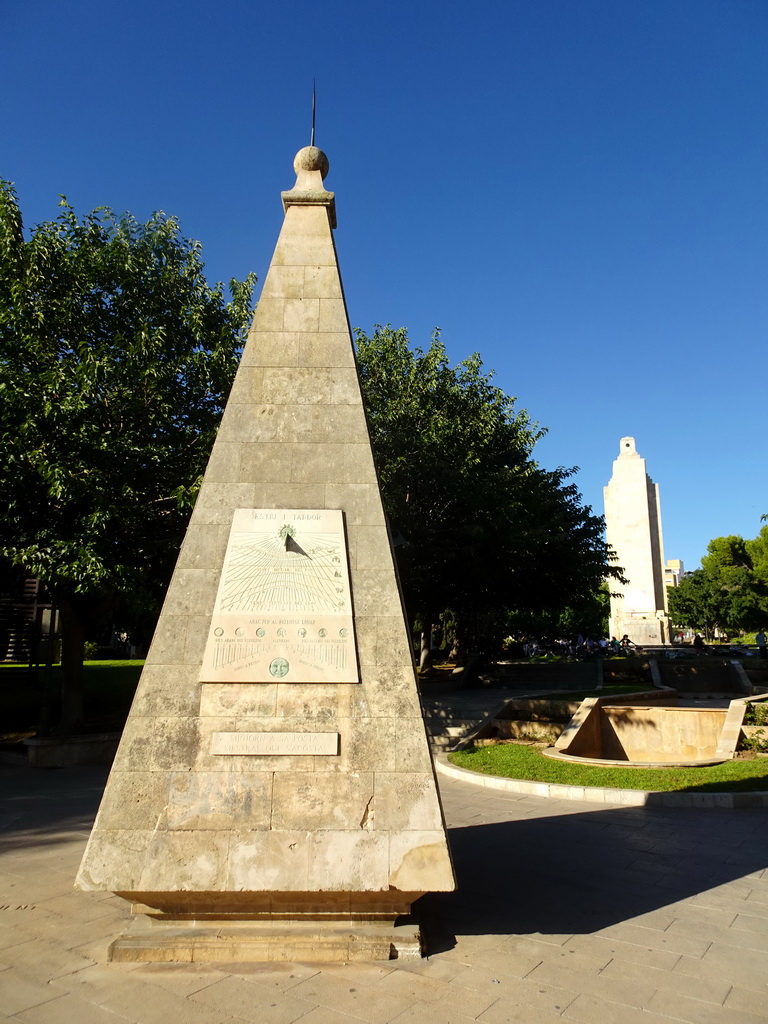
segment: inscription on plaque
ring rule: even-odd
[[[247,732],[243,733],[219,732],[212,734],[211,753],[222,755],[337,755],[339,748],[339,733],[265,733]]]
[[[201,682],[359,682],[347,554],[342,511],[336,510],[239,509],[235,511],[203,661]]]

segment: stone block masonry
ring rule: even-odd
[[[328,160],[311,146],[296,157],[297,186],[283,195],[285,220],[154,638],[78,877],[80,889],[112,891],[135,903],[137,928],[112,944],[112,958],[133,960],[364,959],[420,954],[418,928],[394,924],[424,892],[453,890],[454,876],[419,702],[409,641],[361,396],[334,241],[335,198],[322,184]],[[271,528],[241,529],[259,515]]]

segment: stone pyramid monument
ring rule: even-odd
[[[312,145],[295,157],[296,186],[282,195],[285,220],[136,695],[77,879],[79,889],[112,891],[134,904],[135,926],[111,946],[114,960],[348,960],[420,954],[419,928],[403,917],[422,893],[454,889],[454,876],[419,702],[408,635],[370,444],[332,232],[335,225],[334,195],[323,188],[328,159]]]

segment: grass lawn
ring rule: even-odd
[[[121,731],[130,707],[144,660],[87,661],[84,666],[84,698],[87,731]],[[22,733],[29,734],[36,731],[42,700],[46,694],[56,712],[61,684],[61,668],[55,665],[49,672],[42,668],[36,678],[31,674],[20,674],[19,670],[0,665],[0,736]]]
[[[702,792],[768,791],[768,757],[728,761],[716,766],[693,768],[624,768],[574,764],[546,758],[537,746],[513,743],[504,743],[448,754],[448,760],[456,766],[490,775],[518,779],[570,785],[657,791],[695,790]]]

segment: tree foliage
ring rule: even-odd
[[[745,541],[746,551],[756,577],[764,584],[768,586],[768,524],[760,529],[760,532],[757,537],[751,540]]]
[[[429,625],[443,608],[452,608],[467,619],[490,610],[524,609],[556,614],[593,596],[604,578],[617,572],[610,567],[602,520],[583,505],[576,487],[568,481],[574,470],[545,471],[533,460],[533,448],[544,431],[495,384],[476,353],[452,368],[437,331],[427,351],[410,348],[406,330],[377,326],[371,336],[355,331],[362,387],[385,504],[392,526],[409,615]]]
[[[756,540],[748,541],[737,535],[714,538],[708,545],[708,554],[701,559],[701,568],[687,574],[676,588],[671,588],[668,592],[671,617],[677,624],[711,632],[716,626],[728,632],[756,630],[765,622],[768,615],[768,527],[764,527]]]
[[[137,602],[151,601],[170,572],[236,365],[238,349],[249,318],[253,276],[229,284],[229,301],[221,284],[211,288],[204,278],[200,244],[182,237],[177,219],[156,212],[145,225],[102,207],[80,219],[63,198],[58,219],[38,225],[25,241],[18,204],[11,184],[0,182],[0,391],[3,407],[0,465],[0,553],[13,564],[44,581],[53,592],[65,619],[65,642],[82,643],[82,621],[87,610],[116,592],[133,595]]]

